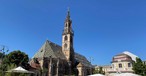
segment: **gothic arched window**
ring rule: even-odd
[[[66,36],[65,35],[64,40],[68,40],[68,37]]]
[[[120,62],[119,67],[120,68],[122,68],[122,64]]]

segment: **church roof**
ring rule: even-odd
[[[62,47],[48,40],[43,44],[43,45],[33,57],[34,58],[39,58],[50,57],[51,56],[53,58],[57,58],[66,59],[62,51]],[[91,64],[90,63],[86,58],[86,57],[78,53],[75,53],[75,59],[79,62],[83,64],[85,65],[83,66],[90,66]]]
[[[34,56],[33,58],[39,58],[50,57],[51,56],[53,58],[58,58],[65,59],[65,57],[62,52],[61,49],[62,51],[62,47],[52,42],[47,40],[44,44],[38,51]]]
[[[83,64],[85,66],[90,66],[91,68],[91,64],[86,58],[86,57],[78,53],[75,53],[75,59],[79,62]]]

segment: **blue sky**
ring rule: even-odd
[[[8,46],[10,50],[9,52],[19,49],[29,55],[30,59],[34,55],[47,39],[57,44],[61,45],[62,35],[62,31],[64,26],[64,22],[67,12],[67,8],[70,7],[71,16],[73,28],[75,33],[74,40],[74,47],[75,51],[86,56],[88,60],[90,56],[93,58],[92,62],[93,64],[102,65],[110,64],[113,56],[120,53],[124,51],[128,51],[133,53],[140,57],[141,59],[146,60],[146,0],[0,0],[0,44]]]

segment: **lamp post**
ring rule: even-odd
[[[1,54],[2,52],[1,61],[1,65],[3,65],[3,59],[5,55],[6,54],[4,53],[9,51],[7,46],[4,45],[0,45],[1,49],[0,47]],[[4,76],[4,66],[2,66],[2,76]]]

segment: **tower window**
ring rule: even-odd
[[[65,35],[64,40],[68,40],[68,37],[66,36]]]
[[[122,68],[122,64],[120,62],[119,67],[120,68]]]

